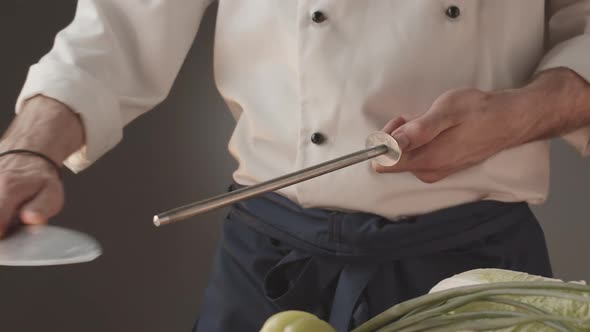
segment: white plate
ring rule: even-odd
[[[100,256],[102,252],[100,244],[93,238],[85,234],[80,232],[51,225],[27,225],[25,226],[20,226],[5,238],[0,239],[0,265],[9,266],[39,266],[69,264],[80,263],[91,261]]]

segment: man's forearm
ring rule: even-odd
[[[399,163],[391,167],[375,166],[376,172],[387,173],[412,172],[418,179],[429,183],[438,181],[450,175],[478,164],[503,150],[515,147],[533,141],[563,135],[590,124],[590,84],[575,72],[564,68],[558,68],[543,72],[523,88],[490,92],[473,89],[458,89],[447,92],[438,98],[427,112],[410,121],[403,119],[392,119],[386,128],[400,144],[405,153]]]
[[[39,95],[28,100],[19,114],[12,123],[7,131],[0,141],[0,152],[12,149],[29,149],[43,153],[60,165],[68,156],[84,145],[84,130],[79,116],[70,110],[67,106],[60,102],[50,98]]]
[[[517,121],[522,129],[522,141],[517,143],[524,143],[536,140],[562,135],[590,124],[590,84],[573,71],[565,68],[559,68],[546,71],[537,76],[530,84],[516,92],[520,95],[521,105],[515,111],[521,121]]]

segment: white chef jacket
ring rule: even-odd
[[[398,115],[423,113],[445,91],[460,87],[474,87],[485,90],[521,87],[536,71],[560,66],[570,68],[590,81],[590,1],[556,0],[322,0],[220,0],[214,46],[214,70],[217,87],[237,121],[228,149],[240,164],[233,177],[239,184],[250,185],[344,155],[364,147],[365,137]],[[84,169],[120,142],[124,125],[152,108],[166,97],[196,34],[203,13],[211,0],[79,0],[74,21],[57,35],[53,49],[31,68],[16,107],[18,112],[27,98],[41,94],[60,100],[81,115],[86,135],[86,145],[65,162],[75,173]],[[478,165],[433,184],[422,183],[411,174],[376,174],[367,162],[283,189],[281,193],[303,206],[370,212],[393,219],[472,201],[486,199],[540,203],[547,197],[549,170],[549,145],[547,141],[539,141],[501,152]],[[583,128],[565,137],[583,153],[589,154],[590,128]]]

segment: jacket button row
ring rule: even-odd
[[[461,11],[459,7],[455,5],[451,5],[446,9],[445,13],[447,17],[452,19],[456,19],[461,15]],[[319,11],[314,11],[311,16],[312,21],[316,23],[321,23],[327,20],[326,16],[323,12]]]
[[[461,15],[461,11],[459,7],[455,5],[448,6],[445,12],[446,16],[451,19],[456,19]],[[311,16],[312,21],[316,23],[321,23],[327,20],[326,16],[323,12],[319,11],[314,11]]]

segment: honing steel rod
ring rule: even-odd
[[[264,182],[255,185],[244,187],[234,191],[173,209],[153,217],[153,223],[157,226],[164,225],[189,218],[196,215],[232,204],[236,202],[268,192],[274,191],[288,186],[314,178],[352,165],[374,158],[377,163],[384,166],[392,166],[399,162],[402,153],[397,142],[389,134],[382,132],[373,132],[367,136],[365,143],[365,149],[313,166]]]
[[[173,209],[158,215],[154,216],[153,222],[157,226],[164,225],[189,218],[196,215],[232,204],[238,201],[253,197],[264,193],[273,191],[307,180],[371,159],[387,153],[389,149],[387,145],[383,144],[362,150],[307,168],[264,182],[255,185],[244,187],[234,191]]]

